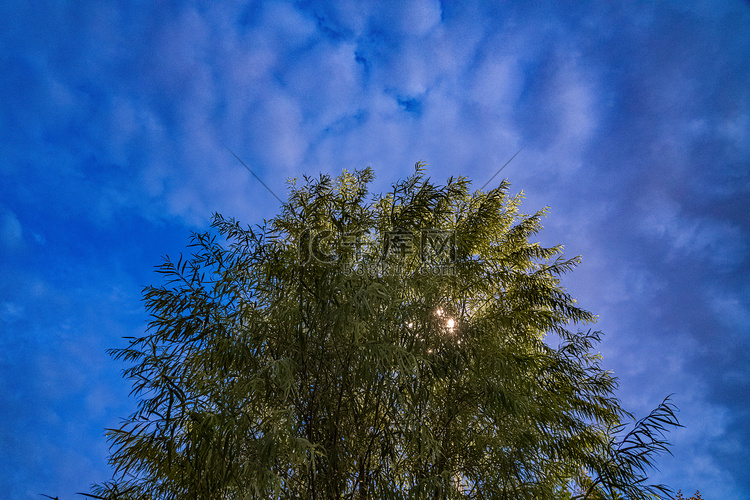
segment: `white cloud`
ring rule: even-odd
[[[274,1],[264,4],[261,16],[258,20],[258,25],[264,36],[273,41],[274,45],[278,47],[283,47],[287,49],[301,46],[317,35],[317,29],[313,19],[304,15],[291,4],[283,1]]]
[[[745,289],[738,293],[732,293],[718,289],[714,289],[707,291],[707,300],[719,321],[731,331],[750,333],[750,301],[749,297],[750,287],[745,286]],[[737,339],[738,342],[745,341],[750,345],[750,338]]]
[[[354,37],[366,36],[371,28],[396,33],[401,36],[424,36],[434,29],[441,20],[441,8],[439,0],[419,0],[399,2],[395,1],[389,3],[386,9],[381,2],[374,0],[351,2],[334,1],[315,6],[315,10],[327,20],[333,27],[350,34]]]
[[[395,11],[395,17],[399,19],[404,31],[414,36],[421,36],[425,35],[435,28],[441,22],[441,6],[439,0],[419,0],[406,2],[402,12]]]
[[[22,317],[24,313],[24,307],[21,305],[14,302],[2,302],[0,305],[0,320],[7,322],[12,322]]]
[[[679,204],[662,193],[649,193],[648,199],[642,200],[641,209],[646,213],[641,226],[642,232],[652,238],[656,238],[663,241],[670,250],[666,256],[669,259],[688,257],[711,263],[715,267],[726,271],[736,269],[747,260],[750,247],[747,237],[741,229],[728,221],[685,215]]]
[[[471,99],[481,106],[497,114],[498,118],[510,116],[517,101],[523,89],[523,78],[521,74],[521,63],[516,55],[497,55],[484,61],[474,70],[475,74],[469,90]]]
[[[660,294],[668,285],[663,278],[658,277],[644,267],[634,264],[620,264],[616,269],[614,275],[610,275],[603,285],[600,299],[608,306],[629,302],[645,306],[654,304],[655,296]]]
[[[308,139],[304,134],[302,129],[303,121],[303,112],[297,99],[283,94],[270,95],[258,105],[251,121],[253,125],[249,131],[250,144],[254,153],[269,167],[275,171],[289,172],[301,165],[308,143]]]
[[[16,214],[9,210],[0,207],[0,242],[5,249],[16,249],[23,243],[23,232],[21,224],[16,215]]]
[[[349,43],[332,44],[324,40],[312,48],[300,59],[280,68],[279,75],[283,80],[283,90],[285,94],[294,96],[300,104],[300,110],[302,114],[305,128],[311,139],[323,129],[345,116],[356,113],[359,107],[364,105],[362,87],[362,66],[356,63],[355,46]]]
[[[567,149],[570,155],[573,151],[585,151],[596,129],[598,122],[597,103],[592,71],[587,74],[571,62],[565,65],[557,76],[558,82],[557,90],[558,94],[557,103],[559,110],[560,128],[561,132],[557,139],[558,146]]]
[[[251,223],[277,211],[277,201],[221,146],[225,142],[283,199],[285,177],[373,165],[377,176],[374,192],[409,174],[415,160],[428,160],[432,178],[441,181],[450,174],[466,174],[480,187],[521,146],[524,152],[501,174],[532,194],[524,210],[552,204],[551,225],[573,254],[584,253],[584,263],[573,279],[614,340],[606,345],[624,377],[623,399],[643,409],[673,389],[690,395],[684,411],[689,428],[677,442],[689,454],[680,467],[708,484],[711,476],[732,482],[709,447],[724,441],[735,451],[728,415],[744,405],[726,410],[707,390],[707,383],[736,387],[745,382],[738,370],[714,374],[707,367],[691,367],[692,360],[714,353],[703,324],[687,324],[669,309],[694,290],[674,289],[661,259],[649,250],[656,246],[670,263],[689,263],[706,270],[699,278],[686,278],[705,305],[694,314],[719,321],[735,339],[744,334],[750,313],[742,293],[704,283],[703,274],[735,279],[747,263],[750,240],[736,212],[720,220],[733,195],[749,188],[743,168],[750,150],[746,90],[737,84],[746,80],[746,16],[731,14],[747,7],[736,1],[699,9],[699,17],[677,7],[558,6],[511,8],[489,2],[447,5],[443,21],[438,0],[405,2],[317,2],[297,9],[292,2],[225,2],[195,7],[161,4],[139,14],[137,8],[98,10],[89,5],[43,18],[44,33],[12,28],[33,50],[17,57],[27,64],[10,80],[24,100],[4,100],[23,147],[9,148],[0,171],[12,180],[23,179],[18,196],[26,206],[35,202],[73,226],[83,219],[113,222],[112,213],[174,219],[204,228],[211,211],[219,211]],[[78,342],[76,324],[112,333],[117,325],[101,324],[102,310],[101,301],[117,302],[94,290],[84,297],[92,309],[80,320],[76,287],[55,288],[58,279],[88,280],[77,267],[75,276],[21,280],[25,296],[0,303],[0,319],[18,325],[49,309],[62,313],[34,320],[57,342]],[[0,243],[12,249],[35,237],[25,213],[0,210]],[[712,194],[719,208],[712,214],[695,211],[688,193]],[[89,409],[98,413],[111,403],[97,386],[89,394]],[[65,391],[66,373],[44,373],[53,392]],[[66,351],[70,371],[94,351]],[[58,350],[48,345],[47,367]],[[706,163],[715,177],[700,171]]]
[[[745,157],[750,154],[750,115],[747,113],[738,113],[737,115],[727,117],[718,124],[717,129],[719,136],[726,140],[736,151],[736,155]]]

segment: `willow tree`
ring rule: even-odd
[[[112,353],[125,361],[139,399],[138,411],[109,433],[116,480],[95,488],[91,496],[102,498],[252,498],[307,499],[558,498],[647,497],[661,488],[645,485],[645,473],[655,454],[666,449],[662,431],[677,423],[668,400],[621,438],[628,415],[615,397],[616,381],[592,351],[600,334],[585,328],[595,320],[561,287],[561,276],[575,267],[577,259],[564,259],[560,245],[548,248],[528,240],[540,230],[544,210],[530,215],[520,213],[520,196],[509,196],[507,182],[488,192],[470,193],[468,179],[451,177],[444,186],[431,183],[418,163],[415,173],[384,195],[369,197],[368,186],[374,177],[370,169],[290,183],[290,194],[279,215],[262,227],[247,227],[216,214],[213,233],[193,234],[191,259],[167,260],[158,269],[166,283],[145,289],[144,299],[152,320],[145,335]]]

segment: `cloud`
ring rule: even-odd
[[[710,264],[716,269],[722,272],[729,272],[737,269],[746,263],[750,252],[750,239],[744,230],[730,222],[702,217],[692,217],[684,215],[678,203],[663,197],[649,198],[651,208],[642,223],[642,230],[650,237],[659,239],[668,249],[665,258],[670,260],[688,257]]]
[[[0,206],[0,240],[1,248],[10,250],[18,248],[22,244],[23,236],[22,226],[15,213]]]
[[[750,291],[749,286],[734,293],[730,293],[724,290],[717,289],[713,290],[708,294],[711,307],[725,327],[738,331],[743,331],[750,333]],[[750,342],[750,338],[745,339]]]
[[[253,224],[278,212],[278,201],[223,148],[229,146],[283,199],[286,177],[372,166],[378,176],[372,190],[379,192],[409,173],[416,160],[427,160],[433,180],[464,173],[480,188],[520,147],[523,152],[501,173],[527,192],[526,211],[552,205],[542,240],[566,244],[569,254],[583,254],[583,265],[565,281],[585,306],[600,314],[607,358],[623,377],[623,397],[643,410],[672,389],[686,394],[689,427],[681,440],[682,478],[693,473],[717,492],[725,491],[709,475],[731,485],[732,462],[746,463],[746,452],[735,448],[749,433],[735,416],[747,411],[747,403],[736,397],[748,383],[744,375],[747,307],[750,192],[750,87],[750,10],[744,2],[672,2],[644,5],[593,2],[527,5],[490,2],[419,1],[390,3],[386,10],[380,2],[226,2],[197,6],[177,2],[136,5],[105,2],[0,5],[1,82],[0,123],[0,196],[11,209],[0,209],[0,243],[20,260],[17,268],[0,263],[18,290],[4,285],[0,318],[19,334],[14,353],[44,349],[38,359],[18,358],[48,367],[56,360],[50,349],[64,346],[68,359],[59,373],[46,369],[39,380],[21,388],[32,394],[45,387],[34,408],[46,408],[55,392],[103,416],[109,403],[100,387],[87,386],[75,375],[76,363],[90,355],[90,343],[76,349],[70,328],[77,320],[89,330],[122,332],[127,319],[102,323],[101,311],[140,310],[136,301],[109,300],[101,275],[142,282],[132,277],[158,246],[158,253],[182,249],[186,228],[204,228],[215,210]],[[57,432],[71,416],[55,407],[44,416]],[[41,233],[49,244],[24,246]],[[75,382],[68,393],[61,384],[67,375]],[[33,337],[53,339],[47,349]],[[715,431],[703,427],[713,418]]]
[[[369,0],[362,2],[340,2],[332,1],[317,2],[307,8],[313,11],[321,26],[327,31],[340,37],[355,38],[361,38],[382,33],[391,40],[396,37],[411,36],[424,36],[436,27],[441,20],[442,15],[441,4],[438,0],[395,1],[390,3],[387,9],[382,8],[382,3],[375,1]]]
[[[17,320],[23,316],[24,312],[24,308],[22,305],[12,302],[2,302],[0,305],[0,321],[9,323]]]
[[[0,428],[0,453],[7,458],[0,465],[0,488],[8,498],[23,498],[43,492],[68,496],[77,491],[86,491],[91,482],[107,480],[111,474],[106,465],[107,445],[103,437],[103,428],[117,425],[117,416],[123,416],[132,411],[133,402],[127,398],[128,387],[104,351],[118,343],[118,337],[138,332],[144,323],[143,312],[133,313],[134,304],[138,305],[137,288],[113,266],[90,261],[80,269],[69,269],[76,264],[70,258],[60,259],[59,255],[66,247],[58,245],[56,258],[34,251],[32,262],[23,269],[3,270],[4,281],[0,286],[0,296],[12,298],[0,302],[0,348],[4,354],[0,360],[0,406],[3,424]],[[104,293],[108,283],[114,282],[129,291]],[[55,276],[40,278],[41,269],[55,269]],[[103,391],[109,396],[91,402],[91,397]],[[81,281],[60,278],[65,276],[81,276]],[[64,494],[57,489],[64,483],[68,489]]]

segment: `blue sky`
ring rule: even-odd
[[[125,345],[122,336],[142,334],[147,318],[139,298],[143,286],[160,282],[152,267],[184,250],[190,230],[206,230],[213,211],[253,224],[276,215],[280,204],[224,147],[235,151],[274,192],[284,198],[287,178],[371,166],[378,175],[372,190],[382,192],[424,159],[434,180],[466,174],[478,189],[520,148],[521,152],[501,174],[526,194],[525,211],[551,206],[540,241],[565,244],[567,256],[582,255],[583,263],[564,283],[581,305],[599,316],[605,362],[620,378],[623,405],[641,417],[672,392],[685,428],[671,433],[674,457],[663,457],[653,479],[708,499],[750,498],[750,355],[750,3],[741,1],[581,2],[385,2],[157,1],[7,1],[0,3],[0,339],[0,498],[23,499],[46,493],[66,500],[111,476],[103,433],[136,407],[120,374],[124,366],[106,356],[105,349]]]

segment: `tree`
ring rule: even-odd
[[[290,183],[290,195],[279,216],[256,229],[215,214],[213,225],[219,234],[195,233],[192,238],[193,256],[159,265],[165,284],[144,289],[144,301],[152,319],[144,336],[111,353],[131,366],[125,370],[139,399],[138,411],[108,433],[117,480],[93,488],[95,498],[281,498],[285,499],[590,498],[647,498],[665,488],[644,484],[653,455],[667,448],[661,431],[677,422],[668,399],[622,439],[624,412],[614,394],[616,381],[592,351],[601,333],[579,329],[596,318],[578,305],[560,284],[561,275],[573,269],[579,260],[563,258],[561,246],[547,248],[528,240],[540,230],[545,210],[527,216],[519,211],[521,195],[509,197],[507,181],[489,192],[470,193],[467,178],[450,178],[445,186],[431,183],[419,162],[414,175],[394,185],[392,193],[368,199],[368,186],[374,177],[370,169]]]

